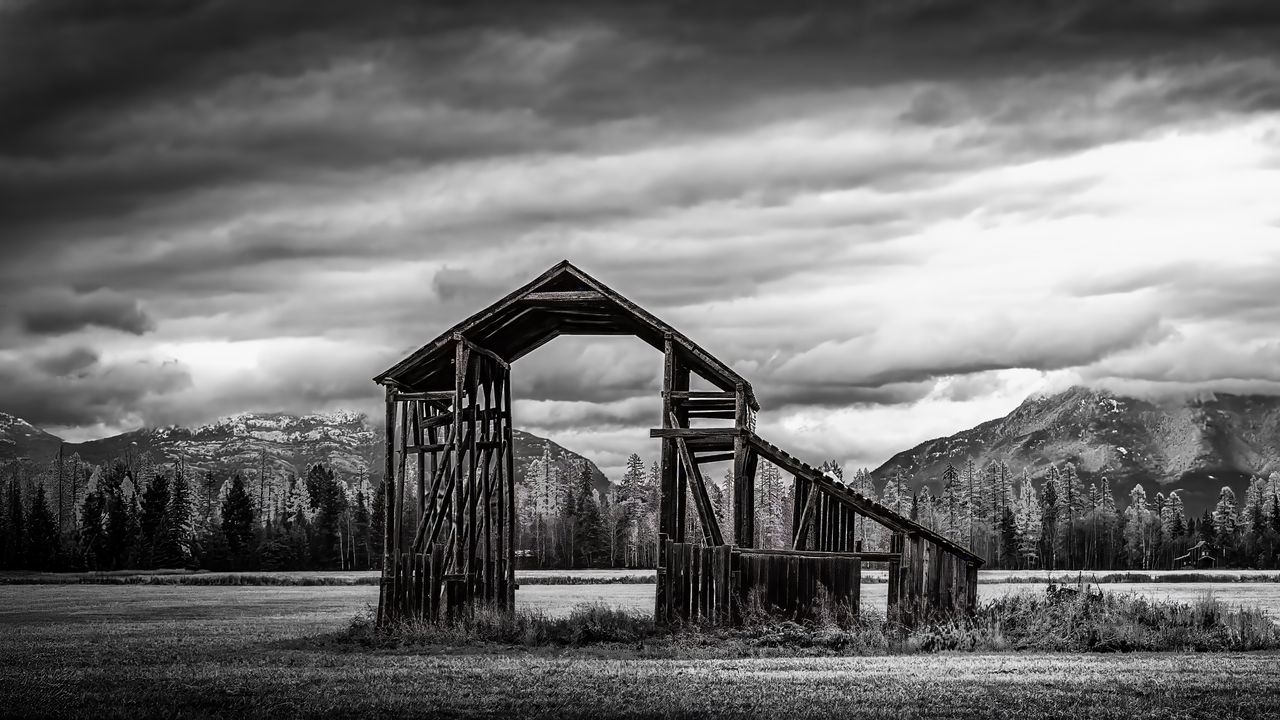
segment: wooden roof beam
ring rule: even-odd
[[[582,290],[580,291],[539,291],[527,293],[519,299],[521,303],[554,303],[604,301],[604,296],[597,290]]]

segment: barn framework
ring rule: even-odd
[[[659,623],[691,619],[731,625],[750,600],[801,616],[821,597],[858,608],[862,563],[883,563],[888,569],[888,610],[908,624],[936,614],[969,613],[975,606],[977,569],[984,561],[964,547],[857,492],[763,439],[754,429],[759,406],[750,382],[684,335],[565,260],[522,287],[445,332],[374,379],[386,391],[385,482],[386,532],[378,620],[382,626],[403,620],[439,620],[484,604],[512,610],[515,590],[515,482],[510,381],[512,363],[559,335],[632,335],[663,353],[664,367],[657,426],[649,434],[661,440],[657,585],[654,608]],[[795,495],[791,549],[756,548],[755,471],[763,459],[794,477]],[[734,545],[726,542],[703,481],[703,466],[731,461],[733,478],[732,518]],[[854,535],[859,517],[880,524],[891,534],[887,550],[865,551]],[[702,536],[695,541],[685,519],[694,508]],[[716,389],[691,390],[694,375]]]

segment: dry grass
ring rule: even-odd
[[[1121,718],[1128,720],[1174,717],[1262,718],[1280,716],[1280,655],[1269,653],[1172,654],[940,653],[846,657],[796,657],[757,647],[756,656],[671,658],[625,643],[581,646],[513,647],[491,644],[461,648],[427,644],[372,648],[335,640],[369,598],[368,588],[117,586],[0,588],[0,714],[34,717],[257,717],[277,719],[300,717],[508,716],[525,717],[775,717],[966,718],[978,716],[1019,718]]]
[[[0,585],[50,585],[71,584],[237,586],[327,586],[380,585],[379,571],[290,571],[268,572],[215,572],[174,569],[159,570],[131,570],[69,573],[19,572],[0,572]],[[535,571],[516,572],[517,582],[522,585],[579,585],[652,584],[657,581],[653,571],[595,570]]]
[[[1052,586],[1047,593],[1010,595],[983,603],[972,617],[940,619],[908,626],[868,609],[857,615],[846,605],[820,601],[818,609],[802,620],[784,618],[761,605],[753,595],[742,610],[742,625],[731,629],[694,624],[673,633],[655,626],[648,615],[619,609],[603,603],[579,605],[564,617],[549,617],[541,611],[522,609],[510,614],[483,609],[441,624],[408,623],[384,632],[375,631],[369,618],[358,618],[340,640],[375,647],[423,644],[467,646],[482,642],[532,647],[649,643],[651,651],[670,657],[759,655],[762,651],[819,654],[871,654],[951,651],[982,652],[1016,650],[1087,652],[1142,651],[1233,651],[1280,650],[1280,627],[1257,608],[1225,606],[1211,592],[1190,603],[1162,602],[1136,596]]]

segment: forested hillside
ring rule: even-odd
[[[384,519],[376,434],[358,417],[340,416],[337,430],[311,417],[241,416],[202,429],[145,431],[83,445],[57,459],[57,438],[10,417],[7,436],[29,442],[0,472],[0,566],[7,568],[109,569],[184,566],[214,569],[375,568],[380,562]],[[1077,394],[1067,402],[1032,400],[1010,416],[956,437],[928,443],[874,472],[855,470],[848,485],[987,557],[988,567],[1078,569],[1168,568],[1195,543],[1207,540],[1223,565],[1274,568],[1280,563],[1280,474],[1202,477],[1218,484],[1212,501],[1199,512],[1187,508],[1183,486],[1134,481],[1121,491],[1097,463],[1092,474],[1080,470],[1078,453],[1054,459],[1045,448],[1070,446],[1044,434],[1045,424],[1021,436],[1009,428],[1033,415],[1083,437],[1106,435],[1110,426],[1096,419],[1080,427],[1079,413],[1124,414],[1120,401]],[[593,463],[547,440],[516,430],[518,548],[522,567],[653,566],[657,508],[656,459],[632,455],[616,485],[610,483]],[[790,477],[762,462],[756,483],[757,547],[789,547],[793,499]],[[732,479],[727,470],[704,478],[723,532],[732,543]],[[867,549],[885,548],[888,537],[869,521],[856,529]],[[1037,447],[1041,460],[1015,467],[1002,453],[1013,447]],[[827,460],[821,469],[844,479],[841,464]],[[690,539],[700,538],[696,514],[689,510]],[[36,451],[53,454],[43,461],[31,457]],[[406,517],[403,526],[410,533],[414,518]]]

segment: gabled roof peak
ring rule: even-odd
[[[633,335],[662,352],[669,335],[692,371],[717,387],[730,391],[743,384],[752,407],[757,407],[750,384],[730,367],[669,325],[570,262],[563,259],[532,280],[491,305],[442,333],[438,337],[374,379],[379,384],[417,391],[453,389],[452,353],[447,348],[456,334],[511,363],[559,335]]]

